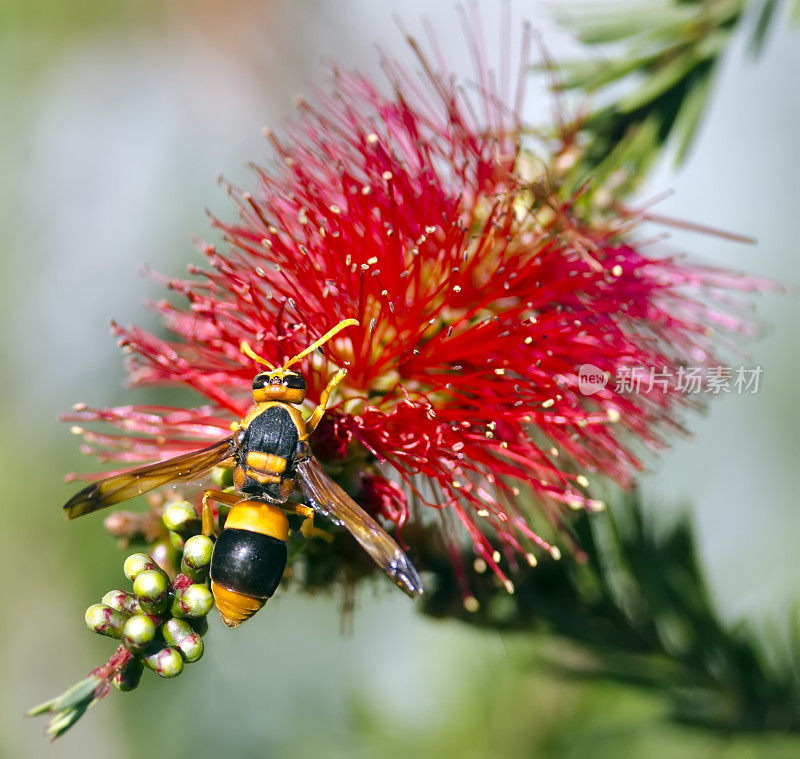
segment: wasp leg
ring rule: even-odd
[[[311,434],[315,429],[321,420],[325,413],[327,404],[331,393],[346,375],[346,369],[340,369],[334,376],[321,394],[319,403],[312,414],[306,422],[307,433]]]
[[[310,539],[316,537],[320,538],[328,542],[332,542],[334,536],[324,530],[314,527],[314,521],[315,511],[310,507],[305,505],[294,503],[286,503],[283,507],[304,518],[301,524],[300,531],[305,538]]]
[[[239,502],[241,499],[239,495],[235,493],[227,493],[222,491],[212,490],[206,490],[202,497],[202,534],[210,537],[215,535],[216,531],[213,513],[208,501],[213,500],[220,503],[232,506]]]

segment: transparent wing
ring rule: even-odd
[[[235,437],[228,437],[200,450],[115,475],[91,484],[71,498],[63,508],[68,518],[72,519],[124,501],[174,481],[185,481],[195,479],[207,470],[233,456],[236,448]]]
[[[346,528],[373,559],[406,594],[413,598],[422,594],[423,588],[421,579],[406,555],[380,525],[359,506],[330,478],[316,459],[310,457],[297,464],[301,488],[313,508]]]

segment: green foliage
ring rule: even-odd
[[[98,690],[103,687],[103,679],[95,675],[91,674],[71,687],[66,691],[55,698],[47,701],[33,708],[28,712],[28,716],[36,716],[44,714],[51,715],[44,732],[54,739],[59,737],[80,719],[89,707],[99,700]]]
[[[571,9],[562,15],[562,24],[575,32],[581,43],[601,48],[603,56],[600,60],[559,63],[557,88],[593,96],[599,105],[581,119],[574,136],[578,156],[571,164],[562,183],[565,191],[571,194],[589,180],[589,191],[602,187],[621,197],[629,193],[644,179],[650,166],[669,142],[675,145],[677,163],[685,159],[696,135],[710,95],[716,70],[732,38],[748,19],[752,21],[749,48],[753,54],[759,53],[778,15],[780,0],[642,0],[638,2]]]
[[[610,513],[597,516],[581,514],[573,525],[575,536],[586,555],[581,560],[565,556],[561,562],[521,569],[515,577],[516,593],[509,596],[489,573],[469,578],[481,607],[474,614],[463,609],[461,592],[446,556],[435,565],[436,585],[429,584],[424,600],[426,613],[439,617],[455,617],[481,625],[505,630],[536,629],[556,634],[582,646],[592,656],[586,661],[558,666],[564,674],[593,678],[609,678],[669,695],[676,720],[726,730],[800,729],[800,624],[791,625],[790,646],[781,655],[779,643],[769,646],[777,661],[770,661],[753,634],[742,626],[726,627],[715,610],[697,557],[691,524],[684,518],[658,538],[646,521],[637,495],[625,496]]]

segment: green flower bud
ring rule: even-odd
[[[175,677],[181,673],[184,666],[183,659],[179,651],[176,648],[168,647],[154,650],[143,657],[143,663],[161,677],[168,678]]]
[[[221,491],[233,485],[233,469],[230,467],[214,467],[211,472],[211,480]]]
[[[207,617],[203,617],[188,619],[187,621],[195,632],[197,632],[200,636],[204,636],[208,631],[209,626]]]
[[[141,612],[138,600],[134,594],[120,590],[112,590],[105,594],[102,599],[102,603],[116,610],[124,613],[128,615],[137,614]]]
[[[209,538],[203,535],[197,535],[188,539],[185,543],[181,565],[181,571],[195,582],[203,582],[207,577],[214,545],[213,541]]]
[[[124,667],[112,677],[112,684],[119,690],[125,692],[133,690],[137,687],[140,681],[143,670],[143,665],[141,660],[136,657],[132,657]]]
[[[172,605],[172,615],[179,618],[194,618],[206,616],[213,606],[213,597],[208,587],[203,584],[193,584],[181,591],[176,592]]]
[[[174,549],[171,545],[169,539],[163,539],[150,546],[150,554],[157,566],[166,572],[165,567],[171,567],[175,562],[173,561]]]
[[[124,626],[128,617],[125,613],[119,611],[107,605],[101,603],[92,605],[86,610],[85,617],[86,624],[88,628],[100,634],[115,638],[121,638]]]
[[[179,552],[182,552],[185,544],[185,540],[181,535],[176,532],[171,531],[168,533],[169,537],[170,544],[172,548]]]
[[[186,662],[191,663],[198,661],[204,654],[204,645],[200,635],[186,621],[173,618],[162,624],[161,631],[164,639],[169,645],[178,649]]]
[[[200,520],[193,505],[187,501],[176,501],[169,504],[165,509],[162,516],[162,520],[167,529],[175,533],[184,538],[197,533],[200,529]]]
[[[153,614],[159,614],[165,610],[169,601],[169,581],[166,575],[160,570],[144,570],[138,574],[133,584],[133,589],[143,610]]]
[[[124,626],[122,634],[122,641],[126,648],[132,652],[140,652],[146,648],[153,640],[155,636],[156,628],[152,620],[147,616],[143,614],[138,614],[128,619]]]
[[[149,555],[142,553],[128,555],[124,563],[123,570],[125,575],[129,580],[134,581],[141,572],[148,570],[155,570],[162,571],[155,562]]]

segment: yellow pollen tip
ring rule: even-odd
[[[479,609],[480,605],[477,599],[473,596],[468,596],[463,599],[463,605],[466,611],[473,613]]]

